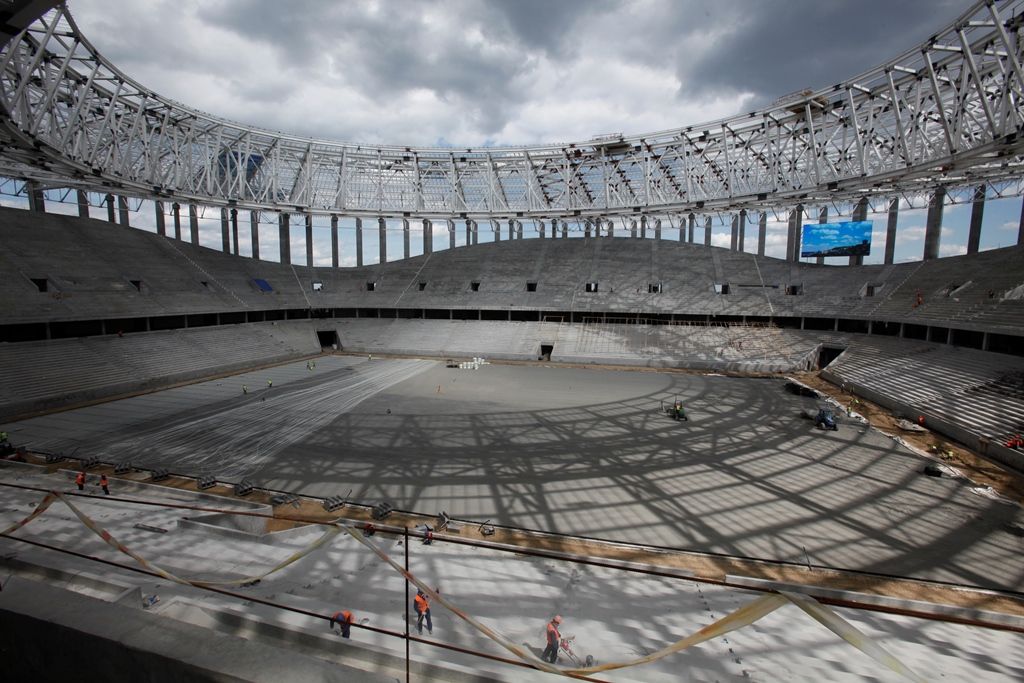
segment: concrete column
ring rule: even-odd
[[[29,211],[40,213],[45,213],[45,199],[43,191],[35,181],[26,181],[26,193],[28,197]]]
[[[790,253],[786,259],[792,262],[798,262],[800,258],[801,246],[801,235],[803,215],[803,205],[798,205],[791,212],[790,219],[789,241],[791,245]]]
[[[853,211],[853,221],[867,221],[868,208],[868,201],[867,197],[862,197],[858,202]],[[863,265],[863,255],[851,255],[848,261],[848,265]]]
[[[422,219],[423,237],[423,248],[422,250],[424,254],[431,254],[433,247],[432,222],[428,219]]]
[[[306,266],[313,267],[313,218],[311,214],[306,214],[304,217],[305,229],[305,238]]]
[[[508,223],[508,239],[511,240],[515,239],[515,221],[509,218]],[[498,228],[500,231],[500,223]]]
[[[332,214],[330,218],[332,249],[332,267],[337,269],[340,265],[339,220],[339,218],[336,214]]]
[[[743,252],[745,249],[746,214],[746,210],[740,210],[738,218],[738,251]]]
[[[115,210],[115,203],[114,196],[109,193],[105,195],[105,203],[107,207],[107,216],[108,222],[112,223],[116,223]]]
[[[515,220],[516,230],[516,240],[523,240],[523,226],[521,221]]]
[[[363,226],[361,217],[356,217],[355,222],[356,262],[357,267],[361,267],[363,264]]]
[[[561,237],[565,240],[568,236],[568,227],[567,222],[563,221],[561,223]]]
[[[635,239],[638,235],[637,228],[637,222],[635,219],[631,219],[630,224],[630,237]]]
[[[925,231],[923,259],[929,260],[938,258],[941,240],[941,232],[945,195],[945,190],[941,186],[936,188],[929,200]]]
[[[164,202],[160,200],[154,201],[155,223],[156,221],[157,234],[161,236],[166,236],[165,212]]]
[[[705,216],[705,227],[704,246],[711,246],[712,230],[712,216]]]
[[[199,236],[198,213],[197,206],[194,204],[189,204],[188,208],[190,231],[190,240],[192,244],[199,245]]]
[[[130,225],[128,204],[126,197],[118,194],[117,199],[118,203],[119,221],[122,226],[127,227]]]
[[[607,237],[614,237],[614,226],[615,224],[613,219],[609,219],[607,223]]]
[[[475,221],[471,221],[472,225],[472,241],[473,245],[477,245],[479,242],[479,224]]]
[[[456,230],[455,221],[452,219],[446,219],[446,223],[449,235],[449,249],[456,249]]]
[[[537,221],[539,238],[542,239],[546,238],[545,231],[545,224],[543,219]]]
[[[1017,244],[1019,245],[1024,244],[1024,198],[1022,198],[1022,203],[1021,218],[1019,223],[1019,227]]]
[[[291,264],[290,234],[290,215],[282,212],[279,216],[279,246],[280,262],[283,264]]]
[[[474,222],[469,219],[465,219],[465,245],[468,246],[475,243],[473,239],[474,232],[472,223]]]
[[[646,215],[640,217],[640,235],[641,239],[646,239],[647,235],[648,220]]]
[[[489,223],[493,233],[493,241],[497,242],[501,241],[501,225],[499,221],[495,220],[490,220]]]
[[[592,221],[589,219],[584,220],[584,234],[585,238],[590,238],[591,236]]]
[[[387,225],[385,217],[378,217],[379,243],[379,262],[382,264],[386,262],[387,250]]]
[[[230,214],[232,233],[232,253],[237,256],[239,253],[239,239],[238,216],[238,210],[232,207]]]
[[[694,213],[690,213],[688,216],[688,220],[687,239],[688,243],[693,244],[695,238],[695,234],[696,217]],[[682,239],[682,230],[680,235]]]
[[[403,258],[406,259],[410,258],[411,251],[410,238],[410,225],[408,219],[402,218],[403,236]]]
[[[977,253],[979,249],[982,224],[986,194],[986,185],[980,185],[975,190],[972,205],[972,209],[967,246],[967,254]]]
[[[766,242],[766,236],[767,212],[762,212],[759,217],[758,230],[759,241],[758,248],[758,256],[765,256]]]
[[[250,230],[252,258],[258,260],[260,259],[259,230],[259,212],[255,211],[250,211]]]
[[[654,219],[654,240],[662,240],[662,223],[661,219]]]
[[[887,228],[884,261],[885,264],[893,264],[898,218],[899,198],[896,197],[890,200],[888,211]]]
[[[819,207],[819,224],[823,224],[828,222],[828,207]],[[824,264],[824,256],[820,255],[816,257],[816,264]]]
[[[731,231],[730,250],[737,251],[738,247],[738,215],[734,214],[731,218]]]
[[[172,205],[172,211],[174,230],[174,238],[180,241],[182,239],[181,218],[181,207],[179,203],[175,202]]]
[[[77,190],[76,194],[78,209],[78,215],[82,218],[89,218],[89,207],[88,194],[82,190]]]
[[[222,237],[222,249],[223,253],[230,253],[230,239],[229,224],[228,209],[223,207],[220,210],[220,217]]]

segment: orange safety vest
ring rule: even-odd
[[[547,625],[547,637],[549,645],[557,645],[560,640],[560,634],[556,625],[554,622],[549,622]]]
[[[429,602],[425,595],[417,594],[414,599],[415,608],[418,613],[425,613],[429,608]]]
[[[108,480],[106,476],[107,475],[102,475],[100,479],[100,485],[103,486],[107,486],[108,484]]]

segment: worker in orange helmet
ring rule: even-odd
[[[424,619],[426,620],[428,632],[432,634],[432,623],[429,600],[422,589],[418,589],[417,594],[414,599],[414,604],[417,615],[417,629],[421,635]]]
[[[79,492],[80,491],[84,490],[84,486],[86,482],[86,475],[84,469],[76,475],[75,482],[78,487]]]
[[[106,474],[101,475],[99,485],[103,491],[104,495],[109,495],[109,482]]]
[[[343,610],[333,614],[330,620],[330,627],[332,631],[335,623],[339,624],[341,631],[341,636],[346,639],[350,637],[350,629],[353,622],[354,624],[354,616],[352,612],[348,610]]]
[[[559,630],[559,626],[562,621],[562,617],[556,614],[546,626],[546,631],[547,645],[542,655],[542,659],[551,663],[556,663],[561,636]]]

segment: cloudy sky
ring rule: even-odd
[[[519,0],[87,0],[70,0],[69,7],[87,37],[123,71],[160,93],[214,114],[276,130],[347,141],[434,145],[522,144],[587,139],[602,132],[639,133],[695,124],[759,107],[795,90],[827,86],[871,68],[918,44],[966,9],[965,0]]]
[[[925,40],[967,9],[968,0],[321,0],[69,0],[70,9],[87,37],[124,72],[164,95],[226,118],[291,133],[353,142],[469,146],[584,140],[601,133],[639,133],[695,124],[760,107],[789,92],[831,85],[885,62]],[[1015,244],[1021,209],[1020,198],[987,202],[981,248]],[[921,259],[926,213],[921,207],[902,206],[896,248],[896,261]],[[965,253],[970,206],[946,206],[943,223],[941,254]],[[332,260],[327,217],[315,217],[314,263],[328,266]],[[786,244],[786,217],[770,215],[766,254],[782,258]],[[219,212],[205,209],[200,221],[202,245],[220,249]],[[259,229],[263,259],[278,260],[277,225],[269,214]],[[355,265],[354,219],[342,218],[341,264]],[[873,213],[873,249],[866,263],[883,261],[886,215]],[[132,225],[154,231],[152,204],[133,202]],[[390,221],[387,247],[389,260],[403,256],[402,224]],[[305,261],[304,228],[292,221],[292,262]],[[712,244],[730,246],[729,217],[718,216],[713,227]],[[379,258],[375,229],[364,240],[364,263]],[[411,254],[422,252],[421,222],[412,222]],[[435,250],[448,246],[446,226],[435,222]],[[75,212],[51,192],[49,211]],[[745,250],[757,251],[756,226],[749,227]],[[248,225],[244,215],[240,252],[249,255]],[[665,225],[664,239],[678,239],[677,226]],[[537,236],[535,224],[525,224],[525,237]],[[494,234],[485,227],[479,240],[492,241]],[[24,199],[4,199],[0,203],[23,205]],[[96,206],[93,217],[104,218],[107,212]],[[461,225],[455,244],[466,243]]]

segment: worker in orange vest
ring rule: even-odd
[[[558,628],[562,621],[562,617],[556,614],[546,626],[547,645],[542,655],[542,659],[551,663],[556,663],[561,636]]]
[[[343,610],[333,614],[330,620],[330,627],[332,631],[335,623],[339,624],[341,631],[341,636],[346,639],[350,637],[350,629],[353,622],[354,624],[354,616],[352,612],[348,610]]]
[[[422,634],[423,621],[426,620],[428,632],[432,634],[432,621],[428,598],[421,589],[417,589],[417,594],[414,599],[414,604],[417,615],[417,628],[419,633]]]
[[[108,480],[107,476],[103,473],[100,478],[99,485],[103,491],[104,495],[109,495]]]
[[[86,475],[83,469],[77,475],[75,481],[78,487],[79,492],[80,491],[84,490],[84,486],[86,482]]]

